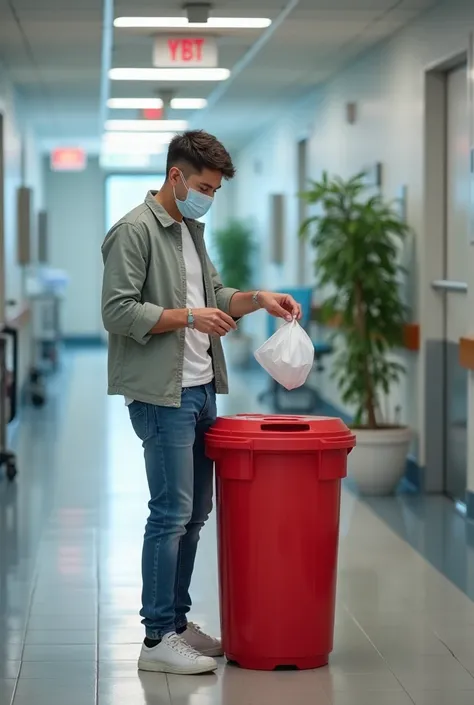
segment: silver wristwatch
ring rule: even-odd
[[[187,323],[187,327],[190,329],[194,329],[195,327],[195,321],[192,309],[188,309]]]
[[[252,297],[252,301],[255,307],[257,308],[261,308],[260,304],[258,300],[258,297],[261,292],[259,290],[255,292]]]

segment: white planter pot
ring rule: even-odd
[[[231,367],[238,368],[245,367],[249,363],[251,352],[252,338],[241,332],[236,333],[229,333],[224,339],[224,347],[227,364]]]
[[[354,479],[361,494],[368,495],[386,495],[393,494],[405,472],[407,457],[412,436],[411,429],[405,427],[373,430],[361,429],[354,430],[358,444],[350,454],[348,460],[348,474]]]

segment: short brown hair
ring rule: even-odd
[[[230,154],[216,137],[202,130],[187,131],[174,137],[169,146],[166,170],[167,178],[172,167],[182,165],[189,165],[200,173],[205,168],[221,172],[226,179],[232,179],[235,175],[236,170],[233,164]]]

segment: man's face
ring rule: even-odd
[[[186,186],[212,198],[216,195],[215,194],[221,187],[223,177],[221,172],[205,168],[200,173],[192,171],[186,172],[184,169],[181,173],[180,168],[174,167],[170,170],[170,180],[175,190],[177,198],[181,200],[185,200],[187,195],[187,190]],[[186,183],[183,183],[182,173]]]

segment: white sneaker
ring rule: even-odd
[[[181,635],[190,646],[204,656],[215,657],[220,657],[224,655],[221,643],[221,641],[206,634],[196,625],[192,623],[188,623],[186,631]]]
[[[157,646],[150,648],[143,644],[138,664],[139,670],[184,675],[207,673],[215,671],[219,667],[214,659],[203,655],[190,646],[186,640],[174,633],[169,633],[163,637],[162,641]]]

